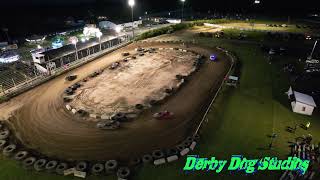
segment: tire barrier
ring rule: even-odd
[[[69,105],[66,105],[66,109],[69,111],[73,110],[71,109],[73,108]]]
[[[150,100],[149,104],[152,106],[158,105],[159,104],[157,100]]]
[[[174,90],[173,88],[167,88],[166,90],[165,88],[165,93],[170,94],[171,94],[175,91]]]
[[[5,147],[4,147],[3,151],[3,155],[8,157],[9,156],[13,155],[12,154],[16,149],[17,148],[15,144],[11,144],[9,145]]]
[[[117,172],[117,174],[118,180],[127,180],[129,177],[131,172],[129,168],[127,167],[120,167]]]
[[[8,138],[10,134],[10,131],[7,129],[3,130],[0,132],[0,140],[4,140]]]
[[[183,145],[181,144],[177,146],[176,147],[179,152],[180,152],[185,149]]]
[[[81,117],[85,117],[89,116],[89,113],[86,111],[82,109],[78,110],[77,112]]]
[[[15,160],[20,161],[21,161],[26,158],[29,153],[26,151],[20,151],[16,153],[14,157]]]
[[[188,154],[190,151],[190,149],[188,148],[186,148],[180,152],[180,156],[184,156]]]
[[[200,135],[198,134],[197,133],[194,137],[195,142],[196,141],[200,140]]]
[[[73,95],[74,93],[75,92],[71,89],[70,88],[66,89],[64,93],[67,95]]]
[[[141,104],[136,104],[135,107],[136,109],[141,110],[145,107]]]
[[[113,120],[121,122],[127,121],[127,118],[125,114],[123,113],[118,113],[111,117],[111,120]]]
[[[40,159],[36,161],[33,166],[35,167],[33,168],[37,171],[41,171],[44,170],[46,165],[47,161],[46,159]]]
[[[86,171],[87,167],[88,166],[86,162],[82,161],[78,163],[77,163],[75,168],[76,168],[77,171],[81,171],[82,172]]]
[[[195,147],[197,143],[195,142],[197,141],[193,141],[190,146],[190,148],[189,146],[190,150],[194,150]]]
[[[68,103],[72,101],[72,98],[68,97],[64,97],[63,99],[65,103]]]
[[[104,169],[104,165],[100,163],[96,164],[94,164],[91,169],[91,173],[95,175],[98,175],[103,173]]]
[[[193,141],[193,138],[192,137],[188,137],[184,142],[183,140],[183,144],[185,148],[189,148]]]
[[[76,109],[72,109],[71,111],[74,115],[75,113],[76,115],[77,111]]]
[[[31,169],[31,168],[36,161],[36,158],[34,157],[30,157],[26,158],[25,160],[23,160],[22,164],[25,169]]]
[[[57,167],[58,162],[53,160],[51,161],[50,161],[46,164],[45,169],[49,172],[54,172],[56,167]]]
[[[164,157],[166,155],[160,150],[156,150],[152,152],[152,157],[155,159],[160,159]]]
[[[110,130],[114,130],[120,128],[120,123],[119,121],[109,120],[105,120],[98,122],[96,126],[99,129]]]
[[[170,156],[166,158],[169,163],[174,161],[178,160],[178,155],[172,155],[174,156]]]
[[[7,142],[6,140],[0,140],[0,150],[4,148],[4,147]]]
[[[105,165],[106,173],[114,173],[118,167],[118,162],[115,160],[110,160],[106,162]]]
[[[158,159],[154,161],[154,165],[158,166],[159,165],[167,163],[166,162],[165,158],[160,158],[162,159]]]
[[[183,76],[179,74],[177,76],[176,74],[176,79],[180,81],[180,80],[184,79],[184,76]]]
[[[143,156],[142,159],[143,163],[148,164],[152,162],[153,161],[153,157],[151,155],[147,154]]]
[[[167,156],[171,156],[179,154],[179,151],[175,148],[171,148],[166,151]]]
[[[141,163],[141,159],[137,157],[130,160],[130,165],[132,166],[136,166],[140,164]]]
[[[56,173],[62,175],[64,174],[64,169],[65,171],[68,167],[69,166],[65,163],[59,163],[56,167]]]
[[[4,126],[1,122],[0,125],[0,130],[2,130]],[[2,121],[1,119],[0,122]]]

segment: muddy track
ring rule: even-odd
[[[139,156],[156,149],[171,147],[183,140],[186,136],[191,135],[194,127],[198,122],[193,117],[199,113],[202,104],[209,100],[207,95],[215,93],[211,91],[221,82],[230,66],[230,62],[227,58],[227,56],[216,50],[203,47],[190,46],[188,49],[207,56],[214,52],[219,56],[220,61],[214,63],[207,60],[200,70],[194,74],[182,88],[175,94],[168,99],[165,104],[153,108],[145,112],[132,122],[124,123],[120,129],[116,131],[107,131],[96,129],[94,123],[75,118],[71,113],[65,110],[62,95],[64,90],[73,83],[64,81],[65,75],[60,76],[13,99],[8,104],[2,104],[0,112],[6,112],[12,109],[12,103],[16,102],[22,105],[14,112],[10,123],[11,123],[16,132],[17,138],[21,140],[26,146],[49,156],[69,160],[103,160],[114,159],[125,160],[135,156]],[[84,78],[94,71],[107,66],[116,61],[122,59],[121,53],[127,51],[133,51],[139,45],[143,47],[176,47],[185,48],[178,44],[148,43],[135,43],[114,52],[76,69],[70,72],[79,75],[78,79]],[[171,120],[157,121],[152,118],[152,114],[160,110],[169,110],[175,113],[175,118]]]

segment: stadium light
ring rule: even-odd
[[[121,32],[122,28],[120,26],[116,26],[115,29],[116,32],[119,33]]]
[[[95,34],[97,35],[95,36],[99,38],[99,42],[100,50],[100,52],[102,48],[101,47],[101,36],[103,35],[101,31],[99,31]]]
[[[134,23],[133,12],[133,8],[135,4],[135,1],[133,0],[129,0],[128,3],[131,8],[132,22],[132,35],[134,38]]]
[[[78,49],[77,48],[78,38],[74,36],[70,38],[71,43],[74,44],[76,52],[76,60],[80,59],[78,57]]]
[[[184,8],[185,0],[180,0],[182,3],[182,10],[181,23],[183,20],[184,12]]]

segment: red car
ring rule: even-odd
[[[174,114],[172,112],[166,111],[162,111],[164,112],[159,112],[154,114],[153,117],[159,120],[171,119],[172,118]]]

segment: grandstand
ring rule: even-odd
[[[1,85],[4,90],[7,90],[26,81],[35,77],[36,75],[33,68],[27,65],[20,62],[16,62],[12,64],[0,65],[0,87]]]

